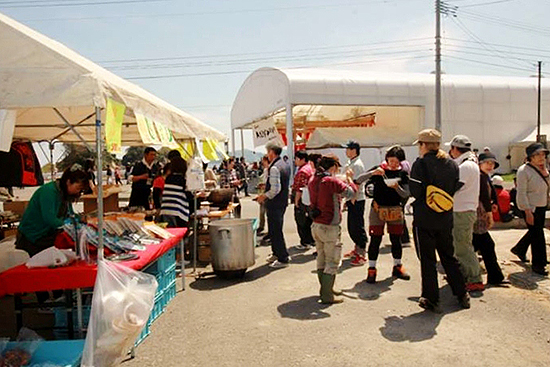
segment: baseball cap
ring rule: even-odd
[[[498,175],[496,175],[492,177],[492,181],[493,185],[503,186],[504,181],[502,177]]]
[[[544,146],[544,145],[538,142],[535,142],[526,147],[526,151],[527,157],[531,157],[531,156],[540,152],[540,151],[544,151],[547,156],[549,152]]]
[[[354,149],[359,150],[360,148],[360,144],[356,141],[350,140],[345,144],[341,147],[349,149]]]
[[[471,148],[472,144],[471,140],[468,137],[464,135],[455,135],[450,142],[445,143],[446,146],[448,146],[460,148]]]
[[[417,145],[421,142],[428,143],[440,143],[441,141],[441,133],[438,131],[434,129],[424,129],[418,133],[418,137],[416,141],[413,142],[413,145]]]
[[[499,167],[499,164],[495,155],[495,154],[488,152],[490,153],[483,153],[479,154],[478,161],[480,164],[487,161],[493,161],[495,165],[494,167],[495,169]]]

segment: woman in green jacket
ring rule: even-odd
[[[19,225],[16,246],[19,249],[27,251],[31,257],[43,250],[54,245],[55,239],[66,218],[74,215],[72,203],[77,200],[81,193],[88,188],[88,176],[79,165],[75,165],[64,172],[60,180],[50,182],[40,187],[33,195]]]

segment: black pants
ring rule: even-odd
[[[357,247],[362,249],[366,249],[366,245],[368,241],[367,235],[365,229],[365,222],[364,218],[365,206],[365,201],[364,200],[360,201],[356,201],[353,205],[350,201],[345,202],[348,210],[347,224],[348,230],[349,235],[354,243]]]
[[[371,236],[371,239],[368,250],[368,256],[369,260],[374,260],[374,261],[378,259],[380,245],[382,240],[382,236]],[[392,255],[394,259],[402,259],[402,252],[401,235],[390,234],[390,239],[392,247],[391,248]]]
[[[266,208],[267,219],[268,223],[268,234],[271,241],[271,245],[273,254],[277,257],[280,262],[288,262],[289,255],[287,251],[286,245],[283,232],[284,216],[285,210],[286,212],[286,207],[282,208]]]
[[[294,216],[297,227],[298,232],[300,239],[300,243],[303,245],[313,245],[314,241],[311,230],[312,221],[308,214],[306,205],[300,204],[294,206]]]
[[[514,252],[526,255],[529,246],[531,245],[532,263],[533,268],[542,269],[548,264],[546,250],[546,246],[544,232],[545,217],[546,207],[537,207],[534,214],[534,225],[528,225],[528,231],[513,248]]]
[[[458,261],[454,256],[454,252],[452,232],[452,228],[430,229],[415,227],[415,237],[418,241],[417,245],[420,256],[421,265],[422,287],[422,296],[435,304],[439,302],[439,293],[438,278],[436,266],[436,249],[447,276],[447,281],[451,288],[454,295],[458,297],[463,297],[466,293],[465,282],[460,270]]]
[[[495,244],[492,238],[488,232],[483,234],[473,234],[473,244],[475,251],[479,251],[481,254],[488,274],[487,283],[492,284],[499,284],[504,280],[504,276],[500,267],[498,263],[497,258],[495,251]]]
[[[142,207],[146,209],[146,210],[150,210],[149,196],[150,196],[151,191],[148,187],[148,189],[137,188],[132,188],[132,189],[129,201],[129,207]]]

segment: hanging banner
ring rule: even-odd
[[[216,148],[217,153],[221,156],[223,160],[226,160],[230,158],[229,156],[222,147],[221,148],[219,144],[216,144],[215,148]]]
[[[16,110],[10,110],[0,109],[0,151],[9,152],[11,147],[14,132],[16,117]]]
[[[194,155],[194,151],[193,142],[187,141],[186,141],[182,143],[181,144],[177,150],[181,153],[183,160],[187,160],[191,159]]]
[[[206,159],[210,161],[217,161],[219,158],[217,153],[216,150],[217,141],[207,138],[203,141],[203,153]]]
[[[265,145],[269,142],[272,142],[283,146],[283,141],[273,121],[264,121],[252,124],[253,132],[253,139],[254,147]]]
[[[175,149],[179,146],[175,140],[172,133],[168,128],[161,124],[156,121],[154,121],[154,125],[155,125],[158,136],[162,145],[166,147],[173,148]]]
[[[121,144],[122,124],[126,107],[124,104],[120,103],[109,98],[107,99],[106,114],[105,127],[106,145],[107,151],[111,153],[121,153]]]
[[[144,144],[149,145],[160,145],[161,141],[155,128],[154,122],[143,115],[139,114],[140,113],[135,113],[136,120],[139,133],[142,140]]]

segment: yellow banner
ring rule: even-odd
[[[194,146],[193,142],[186,141],[186,142],[181,143],[181,146],[177,149],[179,150],[181,154],[183,159],[187,161],[187,160],[191,159],[194,155]]]
[[[106,113],[105,130],[106,142],[106,147],[109,152],[113,153],[117,153],[121,152],[121,144],[122,124],[126,107],[124,104],[120,103],[108,98],[107,100]]]
[[[135,113],[136,120],[140,136],[144,144],[149,145],[157,145],[162,143],[156,131],[154,122],[143,115],[139,114],[140,113]]]
[[[179,146],[175,140],[171,131],[166,127],[160,123],[156,121],[154,121],[155,126],[159,136],[161,144],[164,146],[172,148],[176,148]]]
[[[211,161],[217,161],[219,158],[216,149],[217,142],[211,139],[208,138],[203,141],[203,153],[205,158]]]

